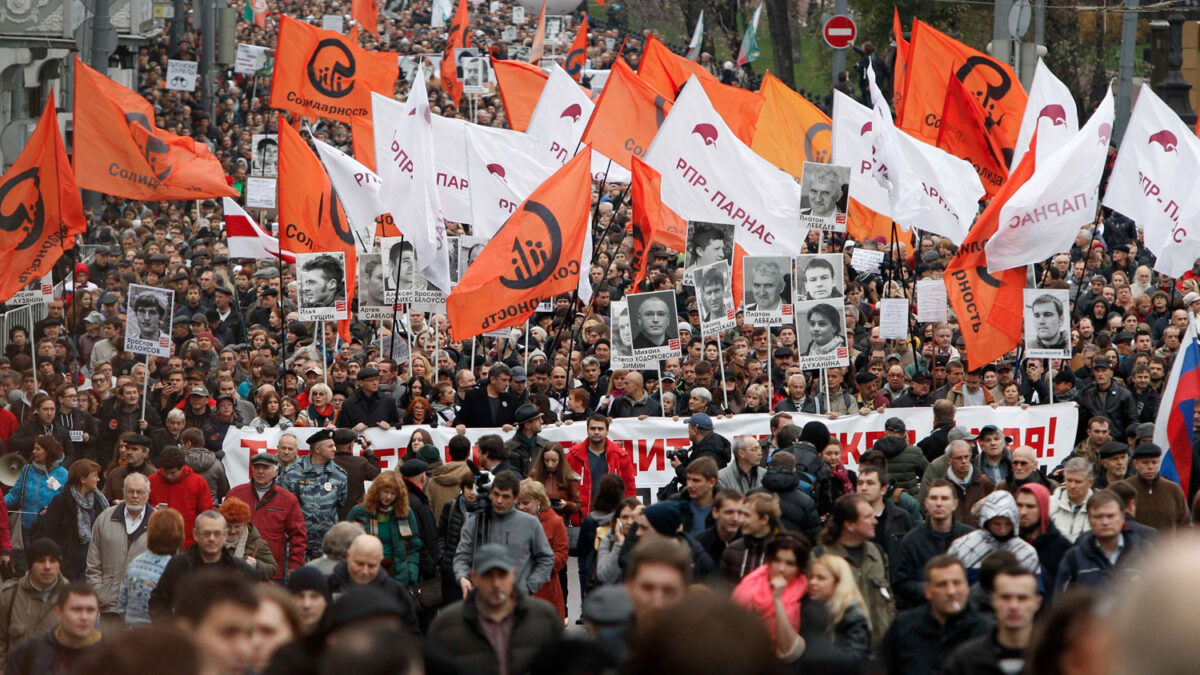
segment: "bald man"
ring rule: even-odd
[[[384,552],[382,543],[376,535],[362,534],[355,538],[348,549],[346,560],[337,564],[329,578],[330,588],[335,601],[343,594],[355,588],[364,588],[369,587],[392,597],[403,608],[402,617],[406,625],[415,632],[419,631],[415,606],[408,591],[385,571],[382,566]]]

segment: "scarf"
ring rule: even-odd
[[[74,486],[70,486],[69,490],[76,504],[77,530],[80,543],[89,544],[91,540],[93,507],[98,503],[99,507],[96,511],[102,511],[108,508],[107,500],[102,494],[95,490],[88,492],[86,496],[80,493]]]
[[[769,565],[763,564],[752,571],[742,580],[734,590],[731,597],[733,602],[755,613],[761,618],[774,646],[777,640],[775,620],[774,592],[770,585]],[[800,616],[801,602],[808,586],[807,578],[801,573],[783,589],[782,599],[788,619],[796,630],[800,630]]]
[[[845,465],[839,463],[837,468],[832,470],[832,474],[834,478],[841,481],[843,488],[843,494],[847,494],[855,492],[854,487],[849,478],[849,473]]]
[[[243,529],[239,538],[236,542],[226,541],[225,548],[230,551],[233,557],[243,561],[245,557],[245,549],[248,538],[249,523]]]

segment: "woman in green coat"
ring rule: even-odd
[[[418,522],[415,512],[409,507],[407,491],[394,471],[384,471],[374,479],[362,502],[351,509],[347,517],[348,521],[362,524],[366,532],[380,538],[384,551],[383,565],[388,568],[392,577],[406,587],[417,583],[419,574],[419,556],[422,546],[418,533]]]

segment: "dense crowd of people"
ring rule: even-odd
[[[66,255],[56,271],[70,281],[35,325],[14,325],[0,361],[0,448],[17,458],[0,513],[0,661],[6,673],[451,673],[749,672],[1028,673],[1100,672],[1120,639],[1099,639],[1112,594],[1134,598],[1155,558],[1158,539],[1200,520],[1200,498],[1159,474],[1165,449],[1152,442],[1161,395],[1200,292],[1194,271],[1177,280],[1157,274],[1132,222],[1106,210],[1065,252],[1037,267],[1038,287],[1068,291],[1070,359],[1031,359],[1022,350],[974,370],[955,321],[912,324],[909,340],[881,339],[880,299],[914,297],[915,281],[940,278],[957,249],[948,239],[924,234],[903,242],[810,234],[807,252],[842,255],[844,286],[829,293],[844,307],[848,367],[805,370],[796,326],[755,326],[739,310],[735,328],[703,336],[699,293],[684,277],[685,252],[652,246],[643,283],[634,285],[632,208],[626,186],[598,182],[592,191],[597,253],[586,269],[594,299],[563,296],[508,336],[451,340],[445,312],[403,311],[395,320],[363,321],[352,311],[348,341],[330,324],[299,321],[296,269],[278,260],[231,259],[217,201],[137,203],[110,195],[88,211],[90,258]],[[276,132],[267,69],[252,77],[223,73],[211,117],[194,94],[162,89],[167,58],[195,59],[199,35],[189,27],[178,45],[165,34],[138,53],[138,89],[155,107],[159,126],[209,145],[241,196],[253,162],[252,136]],[[612,303],[642,291],[674,291],[681,351],[646,370],[615,368]],[[971,429],[955,420],[962,406],[1022,407],[1074,402],[1079,412],[1075,447],[1052,464],[993,424]],[[675,478],[667,486],[646,486],[627,446],[609,437],[613,419],[684,420],[690,445],[668,456]],[[131,283],[174,289],[170,358],[147,358],[125,351]],[[408,56],[441,55],[446,29],[430,27],[430,2],[383,5],[378,39],[363,32],[363,45]],[[628,33],[623,10],[610,7],[607,25],[592,24],[587,57],[598,70],[623,57],[636,68],[643,35]],[[264,26],[240,18],[239,41],[273,47],[281,13],[310,20],[349,9],[340,3],[272,1]],[[429,88],[434,113],[505,128],[505,107],[494,93],[459,108],[435,79]],[[277,447],[251,455],[248,477],[227,474],[226,436],[241,429],[278,432]],[[855,460],[827,423],[847,415],[880,416],[885,434]],[[470,14],[473,41],[503,58],[512,4]],[[410,431],[408,444],[389,465],[372,450],[367,429]],[[727,437],[718,429],[723,418],[764,413],[763,434]],[[348,153],[353,148],[349,125],[322,120],[312,133]],[[891,409],[931,408],[934,430],[919,438]],[[728,83],[752,84],[753,78],[704,54],[700,61]],[[582,441],[564,445],[543,437],[544,427],[579,424]],[[850,266],[854,248],[884,252],[878,273]],[[516,26],[516,45],[531,45],[535,24]],[[396,359],[391,336],[402,336],[412,354]],[[428,431],[437,426],[453,433],[443,448]],[[470,224],[447,223],[451,236],[470,235]]]

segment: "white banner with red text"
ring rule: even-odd
[[[1026,445],[1034,448],[1042,465],[1054,467],[1073,450],[1079,410],[1074,403],[1028,407],[965,407],[957,410],[956,422],[976,433],[985,425],[998,425],[1012,440],[1011,447]],[[609,438],[623,446],[633,457],[639,494],[647,503],[658,488],[670,482],[674,475],[665,452],[687,448],[691,444],[684,419],[654,418],[643,420],[625,418],[612,421]],[[810,420],[822,420],[843,445],[843,459],[850,468],[856,468],[859,456],[884,436],[884,422],[896,416],[905,421],[910,441],[914,443],[926,437],[933,429],[933,412],[929,408],[892,409],[864,415],[848,415],[831,420],[822,416],[793,413],[793,422],[801,427]],[[286,431],[268,429],[260,433],[249,427],[229,430],[224,443],[224,463],[230,484],[237,485],[249,481],[249,460],[252,455],[264,451],[275,453],[279,437],[285,433],[292,433],[297,437],[301,455],[307,454],[307,439],[317,428],[294,427]],[[414,429],[426,429],[444,454],[450,438],[456,433],[452,427],[431,428],[413,426],[395,430],[369,429],[365,432],[384,470],[395,469]],[[742,435],[768,437],[770,416],[766,414],[746,414],[714,419],[715,431],[731,441]],[[566,446],[586,440],[586,424],[575,423],[543,428],[541,437]],[[474,442],[486,434],[500,434],[506,439],[512,435],[495,428],[466,429],[466,435]],[[359,445],[354,445],[353,452],[360,453]]]

